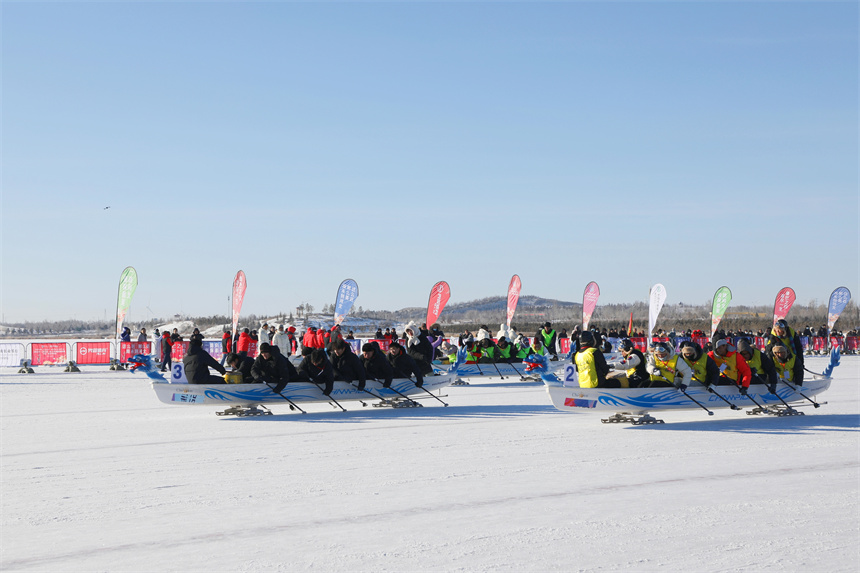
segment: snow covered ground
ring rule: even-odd
[[[20,376],[8,368],[0,380],[0,440],[2,467],[2,571],[406,571],[652,571],[856,571],[860,564],[860,357],[844,357],[831,389],[820,397],[829,404],[794,418],[755,417],[720,409],[713,418],[697,411],[660,414],[667,424],[640,427],[601,424],[599,412],[564,413],[554,410],[542,385],[506,380],[449,388],[446,408],[429,398],[423,408],[391,410],[347,404],[347,414],[316,404],[303,416],[278,407],[270,418],[217,418],[210,407],[161,405],[143,375],[87,367],[82,374],[44,373]],[[807,366],[820,372],[826,358],[809,358]]]

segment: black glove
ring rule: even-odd
[[[714,393],[715,391],[711,385],[707,385],[706,388],[709,393]]]
[[[739,386],[739,390],[741,394],[746,396],[748,392],[747,388],[742,386]]]
[[[768,390],[771,394],[776,395],[776,385],[774,384],[767,386]]]
[[[281,393],[284,389],[286,387],[286,383],[285,382],[281,382],[277,384],[271,389],[276,393]]]
[[[383,383],[383,388],[390,388],[391,386],[391,382],[389,381],[387,381]]]
[[[422,388],[423,386],[423,380],[415,383],[418,388]]]
[[[360,382],[358,385],[358,390],[360,391],[364,391],[365,389],[365,384],[364,382]]]
[[[683,392],[687,389],[688,386],[682,383],[678,383],[675,385],[677,389]]]

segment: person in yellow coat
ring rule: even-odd
[[[649,353],[647,369],[650,375],[652,387],[669,387],[673,386],[683,391],[690,385],[692,379],[693,371],[689,364],[675,353],[672,347],[667,342],[656,342]]]
[[[584,331],[579,338],[579,348],[574,356],[573,360],[576,365],[580,388],[618,388],[622,387],[621,381],[617,379],[606,379],[610,369],[602,353],[596,346],[594,335],[589,331]]]

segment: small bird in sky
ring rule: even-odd
[[[111,208],[110,206],[107,206],[103,208],[103,210],[107,210]]]

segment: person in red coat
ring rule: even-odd
[[[293,326],[290,326],[287,330],[288,337],[290,345],[290,349],[289,353],[290,355],[297,354],[298,350],[298,343],[295,334],[297,329]]]
[[[323,328],[318,328],[314,339],[314,343],[313,347],[317,349],[324,349],[326,344],[325,337],[326,332]]]
[[[250,344],[251,344],[252,340],[249,329],[245,328],[240,334],[238,339],[237,346],[237,353],[243,356],[247,356]]]
[[[742,394],[746,394],[751,382],[751,371],[745,359],[729,345],[726,339],[719,339],[714,342],[714,349],[708,355],[716,364],[720,371],[720,375],[717,384],[722,385],[736,385]]]
[[[163,352],[162,360],[161,373],[173,368],[172,367],[172,340],[170,334],[166,329],[162,337],[162,354]]]

